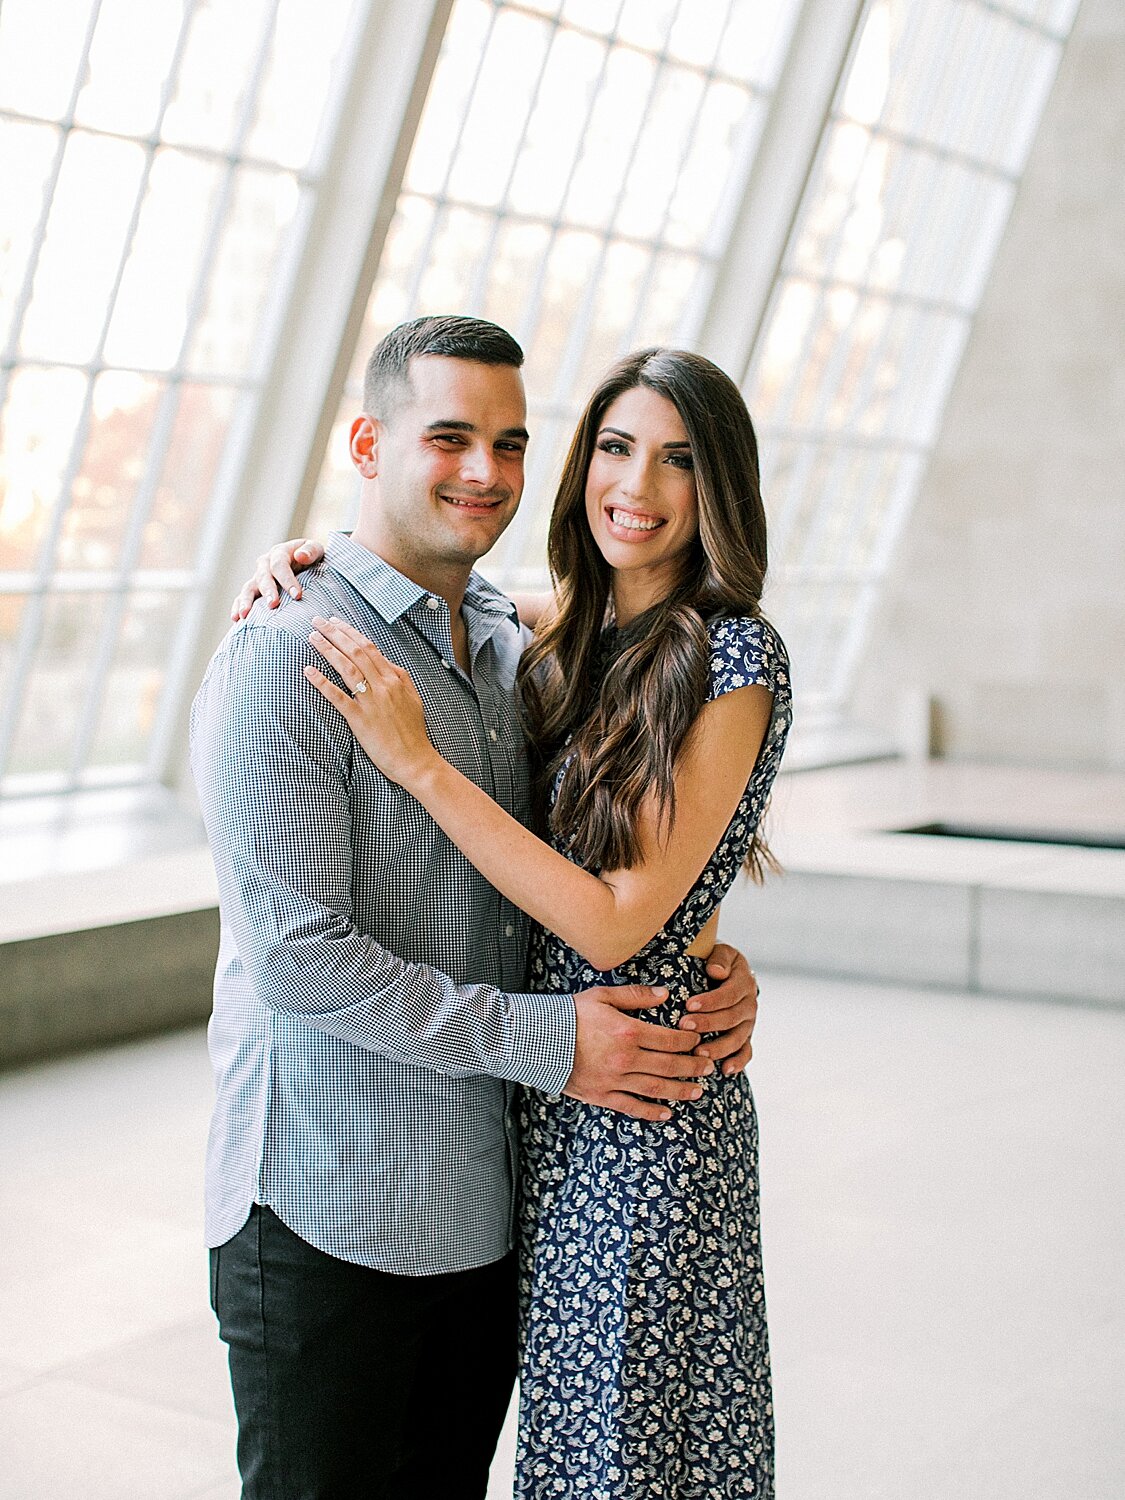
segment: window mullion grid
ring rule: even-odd
[[[574,380],[589,338],[589,333],[601,288],[602,278],[627,190],[630,173],[636,160],[643,134],[643,122],[650,110],[669,61],[666,42],[664,47],[654,58],[655,65],[647,94],[638,116],[638,123],[607,223],[600,232],[601,246],[594,269],[588,279],[584,295],[571,327],[556,374],[553,394],[556,399],[567,400],[573,387]],[[683,8],[684,0],[677,0],[669,18],[665,37],[669,36]]]
[[[581,154],[580,149],[572,157],[566,180],[559,198],[559,209],[552,221],[549,235],[520,318],[517,340],[525,350],[530,346],[538,328],[551,258],[564,224],[564,216]],[[586,136],[604,88],[610,60],[617,37],[617,28],[627,0],[617,0],[617,9],[610,30],[602,40],[604,46],[597,76],[590,90],[580,140]],[[505,537],[504,557],[511,560],[511,566],[518,565],[525,538],[534,522],[533,506],[526,503],[518,509]],[[554,453],[542,443],[537,451],[533,450],[525,490],[536,496],[546,484]],[[549,405],[557,415],[572,416],[573,406],[568,400],[559,401],[553,392],[535,405]]]
[[[665,43],[664,54],[675,64],[702,77],[706,83],[721,82],[745,86],[747,81],[718,67],[713,57],[711,64],[705,65],[686,59],[671,58]],[[599,42],[606,40],[608,34],[568,18],[562,19],[560,7],[555,13],[555,18],[571,32]],[[648,44],[619,37],[616,33],[623,7],[621,3],[612,28],[615,43],[625,50],[647,57],[655,55]],[[512,12],[541,19],[548,18],[547,13],[519,4],[517,0],[492,0]],[[676,17],[674,13],[665,31],[666,37],[670,36]],[[761,87],[753,83],[751,87]]]
[[[581,154],[580,150],[572,156],[566,179],[559,198],[559,210],[551,221],[548,241],[540,258],[537,272],[529,290],[516,334],[518,341],[526,350],[534,339],[539,323],[548,270],[553,252],[563,225],[566,205],[570,194]],[[604,44],[599,71],[589,94],[584,122],[579,138],[583,138],[588,130],[604,86],[610,58],[616,38],[616,31],[626,0],[616,0],[616,12],[608,34],[600,39]],[[556,38],[562,28],[556,21]]]
[[[45,122],[55,124],[59,132],[55,157],[42,189],[42,202],[19,292],[14,302],[8,344],[0,371],[0,413],[4,407],[10,373],[17,361],[17,354],[24,321],[32,296],[35,277],[45,237],[46,230],[70,132],[74,125],[74,115],[84,83],[93,39],[100,13],[102,0],[93,0],[82,50],[66,110],[61,120]],[[4,764],[0,756],[0,768]]]
[[[837,646],[836,659],[833,665],[831,695],[833,702],[841,708],[847,703],[854,677],[888,570],[890,561],[913,507],[914,497],[924,462],[923,455],[916,454],[901,465],[895,484],[895,489],[881,527],[876,551],[864,572],[859,593],[842,639]]]
[[[683,134],[683,143],[672,182],[666,194],[660,224],[655,236],[658,248],[650,260],[636,297],[633,314],[618,343],[617,356],[622,357],[632,350],[656,277],[660,251],[667,247],[667,236],[673,205],[687,166],[709,98],[709,78],[705,76],[701,88],[699,102],[688,128]],[[725,19],[717,37],[708,72],[714,68],[733,17],[734,0],[729,0]],[[696,255],[697,265],[702,265],[702,258]],[[748,99],[755,96],[748,93]]]
[[[184,156],[213,165],[223,165],[230,160],[231,150],[188,141],[158,141],[153,134],[141,135],[125,130],[67,120],[65,115],[61,121],[0,106],[0,119],[22,124],[54,126],[68,134],[73,128],[92,138],[134,145],[149,142],[165,146]],[[239,158],[241,165],[249,168],[293,175],[303,184],[316,181],[316,170],[307,165],[302,169],[291,168],[277,161],[247,153]],[[189,0],[189,7],[184,16],[189,18],[204,0]]]
[[[602,242],[596,263],[588,279],[585,294],[571,324],[570,333],[557,368],[550,400],[567,408],[577,369],[587,344],[605,265],[623,203],[630,171],[636,158],[644,126],[639,122],[620,180],[618,189],[607,223],[597,232]],[[639,120],[643,122],[652,104],[668,58],[666,47],[655,58],[652,80],[644,104],[639,113]],[[525,514],[526,518],[510,539],[506,551],[514,559],[520,555],[520,548],[532,520],[529,506]],[[537,462],[530,477],[532,493],[538,493],[540,484],[546,479],[546,466],[551,456],[544,450],[543,457]],[[668,36],[685,0],[677,0],[668,24]],[[615,42],[613,37],[608,39],[606,62]],[[599,84],[605,79],[604,67],[599,77]]]
[[[799,356],[792,361],[789,377],[773,406],[775,416],[790,413],[802,380],[810,365],[813,343],[823,324],[830,281],[819,286],[813,309],[807,319]],[[790,266],[790,253],[800,232],[818,181],[826,180],[829,130],[822,132],[817,154],[820,161],[813,168],[789,237],[789,245],[782,261],[776,285],[779,292],[799,281],[815,285]],[[829,242],[820,252],[819,258],[827,266],[832,266],[838,256],[850,210],[854,206],[856,186],[864,169],[861,162],[849,195],[849,210],[841,215],[838,226]],[[764,337],[759,337],[759,351],[765,351],[773,318],[781,314],[782,296],[775,293],[774,303],[763,324]],[[863,155],[865,162],[873,147],[874,137],[868,126],[864,128],[869,138]],[[752,391],[757,379],[753,373],[747,387]]]
[[[498,204],[491,210],[492,222],[487,242],[479,258],[477,271],[466,304],[471,313],[483,308],[494,253],[502,225],[508,220],[511,193],[536,106],[540,86],[545,76],[559,33],[557,21],[545,48],[534,85],[528,95],[528,103],[505,183]]]
[[[166,454],[182,386],[187,354],[203,307],[233,189],[240,149],[250,132],[275,26],[280,0],[273,0],[263,28],[261,41],[239,123],[227,157],[227,167],[216,200],[189,307],[177,364],[165,389],[150,442],[144,475],[135,495],[103,625],[76,738],[70,771],[71,784],[76,784],[97,726],[105,680],[108,676],[129,595],[130,574],[137,557]],[[146,146],[146,166],[103,327],[94,366],[98,368],[128,254],[135,233],[157,143],[155,139]],[[174,60],[181,63],[192,13],[186,11]],[[161,121],[170,102],[177,77],[171,68],[161,103]],[[74,472],[70,472],[59,498],[64,512]],[[88,423],[91,381],[84,416]]]
[[[69,774],[70,785],[76,784],[87,757],[100,714],[105,682],[112,662],[129,593],[129,583],[162,466],[180,392],[179,381],[170,377],[164,388],[147,449],[145,466],[131,508],[103,622],[72,752]],[[196,6],[188,4],[184,10],[150,138],[145,143],[145,165],[112,291],[107,301],[108,311],[92,366],[88,397],[92,399],[94,377],[104,369],[103,352],[125,269],[135,237],[165,117],[177,83]],[[190,327],[198,308],[198,283],[186,326]],[[176,367],[181,370],[186,350],[186,330]],[[70,478],[59,499],[69,505]]]
[[[144,143],[144,165],[139,176],[130,218],[122,243],[93,355],[89,363],[84,396],[74,429],[68,456],[40,548],[35,571],[40,583],[31,598],[23,618],[3,721],[0,725],[0,778],[4,773],[18,724],[20,705],[38,647],[50,593],[49,580],[61,530],[72,499],[73,486],[83,459],[91,424],[94,388],[128,259],[138,227],[155,153],[155,142]],[[99,660],[105,648],[105,634],[116,625],[116,612],[110,607],[102,626],[102,636],[97,655]],[[89,680],[80,724],[89,716],[92,695],[98,686],[96,671]]]
[[[929,445],[918,440],[904,437],[889,438],[880,434],[865,434],[849,431],[846,436],[840,434],[840,441],[851,447],[879,452],[883,451],[926,454]],[[825,437],[824,431],[801,425],[769,422],[761,427],[760,434],[771,442],[821,443]]]
[[[206,589],[201,586],[225,533],[233,500],[233,475],[241,469],[242,454],[250,432],[253,397],[262,385],[261,360],[246,388],[225,440],[223,458],[213,489],[210,505],[204,517],[195,575],[196,587],[189,597],[169,654],[169,660],[157,705],[146,762],[152,776],[163,763],[202,613],[206,603]],[[179,364],[183,368],[204,303],[233,189],[234,178],[242,147],[251,130],[282,0],[272,0],[240,117],[229,152],[229,164],[215,206],[185,328]],[[137,529],[138,544],[159,476],[159,467],[153,466],[144,514]],[[291,267],[296,263],[302,231],[290,237]],[[275,331],[280,324],[275,303]]]
[[[1067,39],[1067,31],[1057,32],[1046,22],[1012,9],[1000,0],[975,0],[975,4],[982,10],[1001,17],[1019,27],[1035,34],[1041,39],[1061,46]]]
[[[449,186],[463,146],[464,128],[455,149],[450,152],[440,188],[433,196],[434,210],[424,241],[418,253],[405,299],[408,316],[412,316],[418,302],[422,280],[430,264],[431,254],[449,199]],[[485,37],[477,58],[475,69],[466,100],[462,126],[468,119],[478,93],[498,15],[498,6],[494,3],[489,16]]]
[[[835,511],[844,487],[840,481],[846,473],[850,457],[845,447],[826,435],[822,445],[831,451],[831,459],[822,489],[802,544],[801,555],[795,566],[808,566],[814,564],[821,550],[821,544]]]

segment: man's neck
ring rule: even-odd
[[[397,571],[428,592],[443,599],[448,605],[451,619],[456,620],[460,612],[472,568],[471,564],[449,563],[436,559],[405,556],[384,537],[377,534],[373,528],[364,528],[362,519],[351,533],[351,540],[375,554]]]

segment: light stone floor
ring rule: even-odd
[[[765,1243],[776,1387],[781,1500],[1120,1500],[1125,1488],[1125,1013],[789,977],[766,978],[753,1072],[762,1122]],[[223,1359],[206,1302],[199,1223],[200,1165],[210,1090],[201,1032],[190,1032],[0,1076],[0,1497],[10,1500],[234,1500],[233,1429]],[[494,1468],[491,1500],[510,1493],[511,1429]]]

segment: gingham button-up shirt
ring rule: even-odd
[[[304,598],[254,612],[230,632],[211,662],[192,713],[192,764],[220,885],[221,938],[208,1043],[217,1086],[206,1167],[207,1244],[220,1246],[243,1226],[253,1202],[267,1204],[306,1242],[345,1260],[400,1274],[437,1274],[489,1263],[509,1248],[513,1189],[512,1084],[559,1092],[573,1065],[575,1017],[572,997],[524,993],[528,920],[479,875],[412,797],[379,773],[356,744],[347,723],[301,675],[305,663],[325,665],[307,639],[313,614],[340,616],[368,635],[390,659],[409,670],[424,700],[429,734],[443,755],[517,817],[527,817],[526,772],[512,694],[522,636],[510,602],[474,573],[464,599],[472,675],[455,664],[448,607],[370,552],[337,533],[322,566],[303,575]]]

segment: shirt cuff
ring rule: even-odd
[[[548,1094],[560,1094],[573,1071],[576,1045],[576,1014],[573,994],[534,993],[530,994],[509,994],[514,1035],[511,1080]]]

